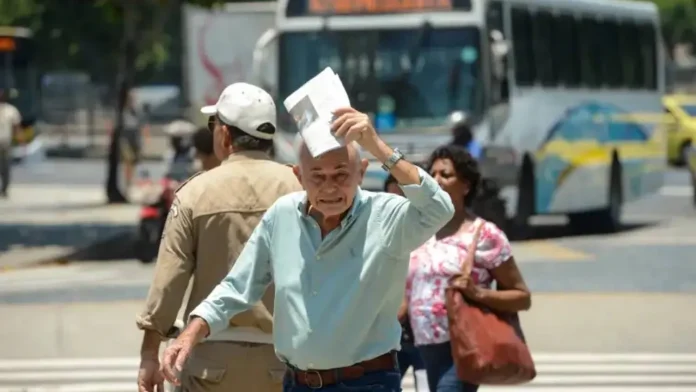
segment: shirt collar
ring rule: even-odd
[[[341,222],[341,227],[345,227],[348,223],[352,222],[361,206],[365,203],[366,196],[360,187],[358,187],[351,207],[348,212],[344,218]],[[310,218],[307,213],[309,206],[307,196],[305,191],[305,195],[298,205],[298,209],[302,216]]]
[[[238,151],[240,152],[235,152],[228,156],[228,158],[223,161],[223,165],[231,162],[235,162],[247,160],[270,160],[270,156],[266,153],[262,151]]]

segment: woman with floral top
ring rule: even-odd
[[[402,380],[409,368],[413,368],[414,381],[417,392],[429,392],[425,375],[423,362],[417,349],[414,345],[413,338],[413,333],[407,312],[407,302],[404,300],[398,312],[397,317],[402,327],[401,348],[397,355]],[[402,196],[404,195],[395,178],[390,174],[384,184],[384,191]]]
[[[531,295],[515,262],[508,239],[501,229],[492,223],[477,217],[468,209],[477,192],[477,186],[481,176],[476,162],[466,150],[458,146],[449,145],[438,148],[431,154],[428,164],[429,172],[449,194],[455,206],[455,214],[451,221],[432,238],[412,253],[407,281],[406,298],[415,343],[425,363],[430,392],[476,392],[479,386],[460,381],[457,377],[450,348],[447,312],[445,304],[445,289],[450,278],[459,273],[477,227],[482,225],[476,248],[474,266],[469,281],[459,287],[465,297],[500,312],[515,312],[530,309]],[[496,289],[491,288],[494,281]]]

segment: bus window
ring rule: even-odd
[[[582,17],[576,21],[578,21],[579,53],[581,77],[581,84],[587,87],[597,87],[600,85],[599,78],[599,73],[595,63],[593,62],[593,58],[600,57],[595,55],[596,48],[593,31],[593,24],[592,20],[586,17]]]
[[[559,74],[559,80],[564,86],[571,87],[577,86],[580,80],[578,49],[577,21],[573,15],[563,14],[554,19],[555,24],[554,49],[552,53],[558,68]]]
[[[653,90],[657,88],[657,60],[656,35],[654,26],[651,24],[644,24],[639,26],[639,40],[641,44],[641,54],[640,61],[643,65],[643,72],[644,74],[641,87],[646,89]]]
[[[616,21],[611,19],[606,19],[599,22],[600,27],[599,31],[601,35],[600,58],[603,58],[602,66],[604,83],[615,88],[621,86],[622,79],[621,72],[621,60],[619,52],[618,35],[618,26]]]
[[[553,61],[554,56],[552,56],[553,50],[552,40],[554,39],[555,32],[553,28],[553,15],[547,11],[540,11],[533,15],[533,37],[535,54],[534,57],[539,71],[538,78],[542,85],[547,86],[555,86],[558,82],[557,74],[556,70],[557,66]]]
[[[526,86],[533,85],[537,78],[535,67],[531,16],[528,10],[518,7],[512,7],[512,25],[513,35],[514,61],[516,84],[522,86]]]
[[[397,124],[408,126],[430,126],[445,123],[452,111],[459,110],[471,113],[477,110],[480,94],[480,31],[475,27],[455,27],[451,28],[430,28],[426,31],[419,29],[389,29],[289,32],[281,34],[279,44],[279,96],[287,96],[327,66],[331,66],[343,82],[351,100],[359,110],[370,113],[386,110],[396,117]],[[380,109],[379,102],[391,102]]]
[[[639,57],[639,41],[636,39],[634,25],[632,22],[623,22],[618,25],[619,35],[619,51],[621,66],[622,81],[621,85],[628,88],[632,88],[636,86],[637,74],[637,64]]]
[[[603,57],[602,49],[604,46],[604,37],[600,22],[596,17],[586,18],[586,24],[589,32],[588,37],[591,43],[592,43],[589,62],[590,61],[595,77],[594,87],[603,87],[607,85],[607,79],[604,70],[604,65],[605,61]]]
[[[36,118],[36,108],[37,110],[34,58],[34,43],[33,39],[29,37],[11,36],[2,36],[0,38],[6,42],[0,49],[0,88],[14,92],[8,97],[11,103],[20,111],[23,119]]]
[[[493,0],[488,3],[488,6],[486,16],[488,31],[495,30],[502,32],[504,32],[503,19],[503,14],[502,3],[498,0]]]
[[[489,39],[490,66],[491,78],[491,87],[490,100],[493,105],[509,101],[509,85],[507,75],[508,70],[509,46],[509,39],[505,35],[505,30],[503,24],[503,15],[502,2],[495,0],[488,3],[488,7],[486,13],[487,28]],[[502,52],[494,53],[500,44],[505,44],[507,50],[504,56],[500,56]],[[503,41],[498,43],[496,37],[501,37]]]

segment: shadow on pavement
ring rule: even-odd
[[[47,247],[65,247],[65,257],[71,260],[89,259],[108,260],[131,258],[133,254],[133,242],[135,230],[133,225],[113,224],[85,224],[63,225],[35,225],[13,224],[0,224],[0,252]]]
[[[556,224],[552,225],[536,225],[532,228],[531,235],[526,239],[529,240],[556,239],[592,235],[598,235],[603,233],[583,232],[575,230],[569,225]],[[660,223],[658,222],[641,222],[622,225],[619,231],[607,235],[629,232],[651,227]]]
[[[25,211],[34,212],[63,212],[78,211],[103,207],[108,207],[109,204],[102,202],[69,203],[67,202],[64,204],[52,204],[33,206],[21,206],[13,209],[13,212]],[[0,203],[0,208],[4,207]]]

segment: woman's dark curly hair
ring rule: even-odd
[[[387,192],[389,184],[396,183],[398,184],[398,182],[394,176],[390,174],[389,174],[387,178],[385,180],[383,187],[383,192]],[[414,163],[414,164],[422,169],[426,170],[424,166],[425,165],[423,165],[419,163]]]
[[[437,148],[431,153],[426,166],[428,171],[430,172],[435,161],[442,159],[448,159],[452,161],[456,174],[460,181],[466,181],[469,185],[470,189],[464,200],[465,206],[471,206],[478,193],[481,176],[477,162],[465,148],[457,145],[444,145]]]

